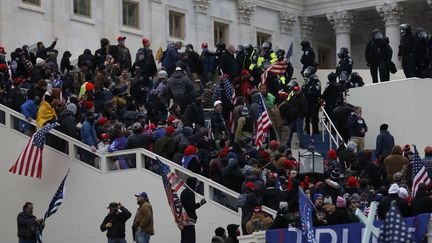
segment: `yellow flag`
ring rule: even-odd
[[[162,58],[163,52],[162,47],[159,47],[156,54],[156,57],[155,57],[158,62],[160,62]]]

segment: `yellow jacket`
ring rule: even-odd
[[[55,109],[47,102],[46,101],[42,101],[37,113],[36,118],[36,122],[39,127],[41,127],[47,122],[53,120],[51,119],[55,119],[56,115]]]

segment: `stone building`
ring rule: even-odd
[[[393,61],[398,65],[397,56],[399,37],[398,25],[403,22],[410,23],[414,30],[420,25],[428,30],[432,27],[429,21],[432,17],[431,0],[250,0],[1,0],[0,5],[0,42],[8,52],[24,44],[34,45],[39,41],[43,41],[47,46],[54,37],[60,38],[57,47],[60,51],[70,50],[75,60],[87,47],[93,51],[99,47],[99,40],[103,37],[110,39],[112,43],[116,43],[116,36],[127,36],[126,44],[133,53],[140,47],[142,36],[151,39],[153,51],[160,46],[165,48],[167,41],[181,40],[194,45],[196,51],[200,52],[200,42],[207,41],[212,49],[219,40],[234,45],[250,43],[259,45],[266,40],[273,42],[273,48],[280,47],[287,49],[292,40],[294,41],[294,54],[292,60],[295,67],[299,66],[300,49],[299,44],[302,39],[310,40],[317,54],[321,68],[335,68],[336,50],[345,45],[350,51],[356,68],[366,68],[364,57],[364,50],[372,28],[381,28],[390,39],[390,44],[394,51]]]

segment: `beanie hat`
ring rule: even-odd
[[[316,193],[313,198],[314,203],[319,197],[321,197],[323,198],[323,195],[319,193]]]
[[[400,190],[399,186],[395,183],[393,184],[392,184],[388,191],[389,194],[399,194],[399,190]]]
[[[337,155],[336,150],[329,150],[328,153],[328,158],[331,159],[337,159]]]
[[[355,177],[354,176],[350,176],[350,178],[349,176],[346,182],[346,187],[351,187],[351,188],[355,187],[353,188],[359,187],[359,183]]]
[[[285,201],[280,201],[279,204],[279,209],[282,210],[288,210],[288,203]]]
[[[406,198],[409,196],[408,192],[405,188],[401,187],[400,186],[399,193],[398,195],[400,195],[398,196],[405,199]]]
[[[346,201],[343,197],[339,196],[338,195],[336,202],[336,207],[341,208],[346,207]]]
[[[85,108],[89,110],[93,108],[94,108],[94,103],[91,101],[86,101],[85,104]]]
[[[255,190],[256,188],[255,184],[252,182],[247,182],[245,185],[246,188],[250,189]]]
[[[89,91],[94,90],[94,84],[93,84],[89,82],[88,81],[85,85],[85,91]]]
[[[382,198],[383,200],[383,195],[381,193],[377,193],[374,198],[374,201],[379,202],[381,202]]]
[[[353,152],[356,150],[357,146],[357,144],[355,142],[351,141],[350,140],[347,144],[347,150]]]
[[[169,125],[166,129],[166,133],[170,135],[174,133],[175,131],[174,127],[170,126]]]
[[[271,140],[269,144],[269,148],[272,150],[276,150],[278,148],[279,144],[276,140]]]
[[[328,196],[324,198],[324,204],[333,204],[332,199],[330,196]]]
[[[332,180],[338,180],[340,175],[340,172],[338,168],[335,168],[331,173],[330,177],[331,177]]]
[[[144,38],[142,40],[142,44],[145,45],[150,44],[150,41],[148,39]]]
[[[228,160],[231,159],[235,159],[237,162],[238,158],[237,156],[234,152],[230,152],[227,154],[227,158]]]
[[[388,124],[381,124],[380,127],[380,131],[384,131],[382,130],[387,131],[388,127]]]
[[[77,108],[75,104],[73,103],[68,103],[66,107],[66,109],[72,112],[74,116],[75,116],[77,112]]]
[[[409,144],[406,144],[403,149],[403,150],[405,153],[411,151],[411,148]]]
[[[225,232],[225,229],[221,227],[218,227],[215,231],[215,235],[218,236],[222,237]]]
[[[194,154],[197,153],[197,148],[195,146],[191,145],[189,145],[189,147],[188,145],[184,151],[184,155],[186,156],[189,156]]]
[[[260,152],[260,156],[262,160],[269,161],[269,153],[267,151],[263,150]]]

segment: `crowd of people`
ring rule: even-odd
[[[29,123],[35,120],[38,128],[55,121],[59,123],[59,131],[88,145],[91,151],[109,152],[137,148],[145,148],[193,172],[204,176],[241,194],[237,202],[243,213],[241,226],[228,225],[228,238],[223,241],[226,232],[218,227],[214,242],[237,242],[238,226],[245,235],[257,231],[299,225],[298,191],[301,187],[312,199],[317,209],[314,218],[314,225],[324,225],[356,222],[355,208],[367,209],[371,200],[380,202],[378,215],[383,218],[391,200],[396,200],[404,217],[430,211],[430,200],[427,185],[420,185],[416,197],[410,198],[409,189],[412,183],[410,164],[413,158],[410,146],[400,147],[395,144],[384,123],[377,139],[376,154],[364,148],[364,138],[368,128],[361,115],[362,109],[346,103],[344,97],[346,90],[365,85],[360,75],[352,70],[353,63],[346,47],[338,51],[339,62],[335,71],[328,75],[328,85],[322,93],[314,52],[308,41],[301,41],[303,67],[301,73],[305,82],[291,80],[294,70],[285,51],[280,48],[273,52],[271,42],[265,42],[261,48],[250,44],[236,46],[218,43],[216,52],[211,52],[204,41],[201,46],[203,52],[199,55],[189,43],[182,53],[183,42],[170,43],[165,51],[157,53],[155,58],[150,48],[150,41],[144,38],[134,60],[126,44],[126,37],[119,36],[115,45],[105,38],[100,41],[101,47],[93,53],[87,48],[78,58],[77,66],[70,65],[71,52],[65,51],[58,66],[57,38],[48,48],[39,41],[36,53],[30,52],[28,46],[15,49],[7,60],[5,48],[0,48],[0,102],[23,114],[27,122],[21,121],[19,125],[22,132],[30,136],[36,129]],[[306,133],[318,134],[318,113],[322,105],[347,144],[343,144],[336,150],[328,151],[324,174],[299,174],[299,165],[291,151],[293,135],[297,134],[301,149],[310,149],[310,141]],[[373,44],[368,45],[366,57],[376,77],[376,69],[382,70],[381,63],[373,53],[379,40],[385,40],[380,31],[373,31]],[[272,129],[264,131],[264,142],[257,147],[256,139],[259,128],[259,118],[263,112],[264,105],[272,121]],[[110,169],[135,168],[135,160],[127,156],[118,156]],[[276,139],[283,124],[290,126],[287,144],[280,144]],[[95,166],[95,154],[81,149],[79,155],[82,161]],[[278,211],[274,219],[262,211],[262,205]],[[149,161],[145,167],[158,173],[158,166]],[[404,58],[404,38],[401,42],[403,65],[407,65]],[[432,155],[432,148],[425,149],[426,159]],[[283,69],[276,72],[272,68],[277,64]],[[158,72],[156,61],[163,68]],[[391,55],[384,58],[391,61]]]

